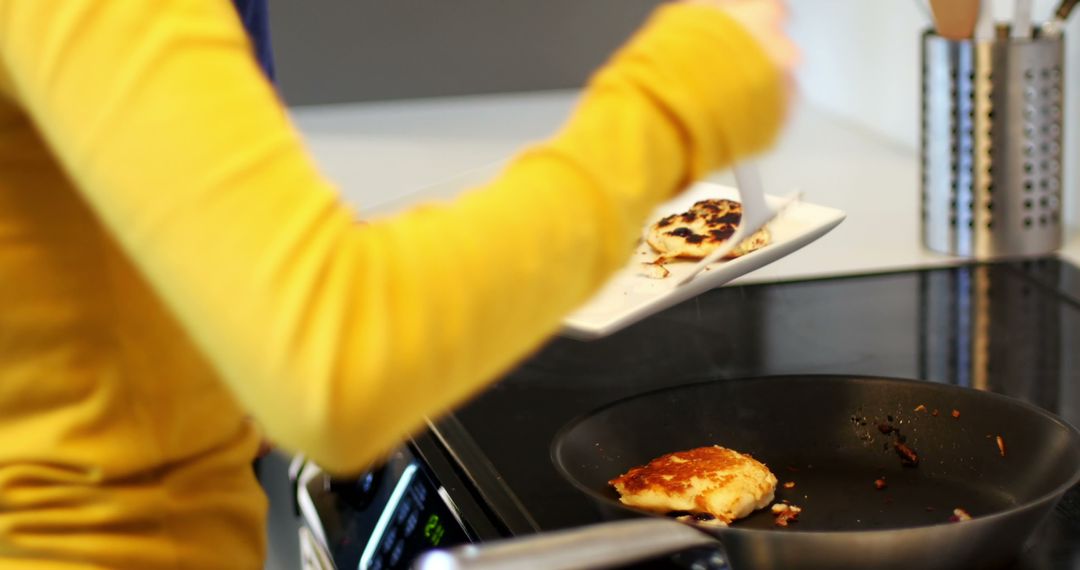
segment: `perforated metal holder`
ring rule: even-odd
[[[1050,253],[1062,246],[1062,191],[1063,37],[1036,37],[1025,40],[1008,38],[1008,29],[999,26],[997,38],[993,42],[952,41],[927,31],[922,41],[922,224],[924,244],[930,249],[949,254],[979,258],[1018,257]]]

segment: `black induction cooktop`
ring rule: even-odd
[[[554,340],[465,407],[438,422],[436,432],[507,534],[522,534],[599,522],[601,517],[591,502],[558,475],[550,459],[549,448],[558,430],[572,419],[612,400],[659,388],[709,380],[784,374],[848,374],[913,378],[990,390],[1027,400],[1080,426],[1080,270],[1053,257],[1021,262],[982,264],[829,279],[728,287],[710,291],[606,338],[585,342],[561,338]],[[1018,568],[1080,568],[1080,489],[1071,490],[1014,566]]]

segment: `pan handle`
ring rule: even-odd
[[[644,518],[639,519],[602,523],[565,530],[429,552],[419,557],[413,567],[416,570],[530,570],[538,568],[549,570],[568,570],[611,567],[695,547],[720,545],[716,538],[677,521],[663,518]]]

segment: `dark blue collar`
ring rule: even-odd
[[[267,0],[232,0],[252,41],[255,49],[255,54],[261,66],[269,79],[274,80],[274,68],[270,37]]]

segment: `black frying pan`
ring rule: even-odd
[[[618,401],[570,423],[554,440],[551,454],[560,473],[595,501],[608,517],[637,519],[435,553],[420,559],[420,568],[586,568],[607,566],[721,540],[733,569],[871,569],[990,568],[1009,564],[1060,497],[1080,480],[1080,432],[1051,414],[1020,401],[991,393],[927,382],[864,377],[794,376],[711,382],[661,390]],[[690,527],[659,515],[651,515],[622,506],[608,480],[663,454],[717,443],[750,454],[767,464],[780,480],[776,495],[804,508],[797,522],[779,529],[767,509],[725,528]],[[917,454],[917,466],[901,457],[896,445],[902,435],[904,444]],[[975,517],[965,522],[949,522],[956,507]],[[874,482],[882,477],[888,486],[878,490]],[[996,441],[1002,436],[1004,456]]]
[[[708,530],[723,542],[733,568],[972,568],[1002,566],[1014,559],[1027,539],[1061,496],[1080,480],[1080,436],[1076,429],[1037,407],[997,394],[927,382],[863,377],[792,376],[703,383],[652,392],[613,403],[571,423],[554,440],[552,452],[555,465],[569,481],[594,499],[612,518],[643,515],[620,504],[607,480],[665,453],[717,443],[750,454],[767,464],[782,482],[795,482],[793,490],[778,486],[776,500],[787,499],[803,508],[799,520],[783,530],[775,526],[773,515],[763,509],[729,528]],[[919,457],[916,467],[901,457],[896,444],[900,437]],[[965,522],[949,522],[955,508],[962,508],[975,518]],[[887,488],[877,489],[874,481],[884,476]],[[996,436],[1004,442],[1003,457]]]

